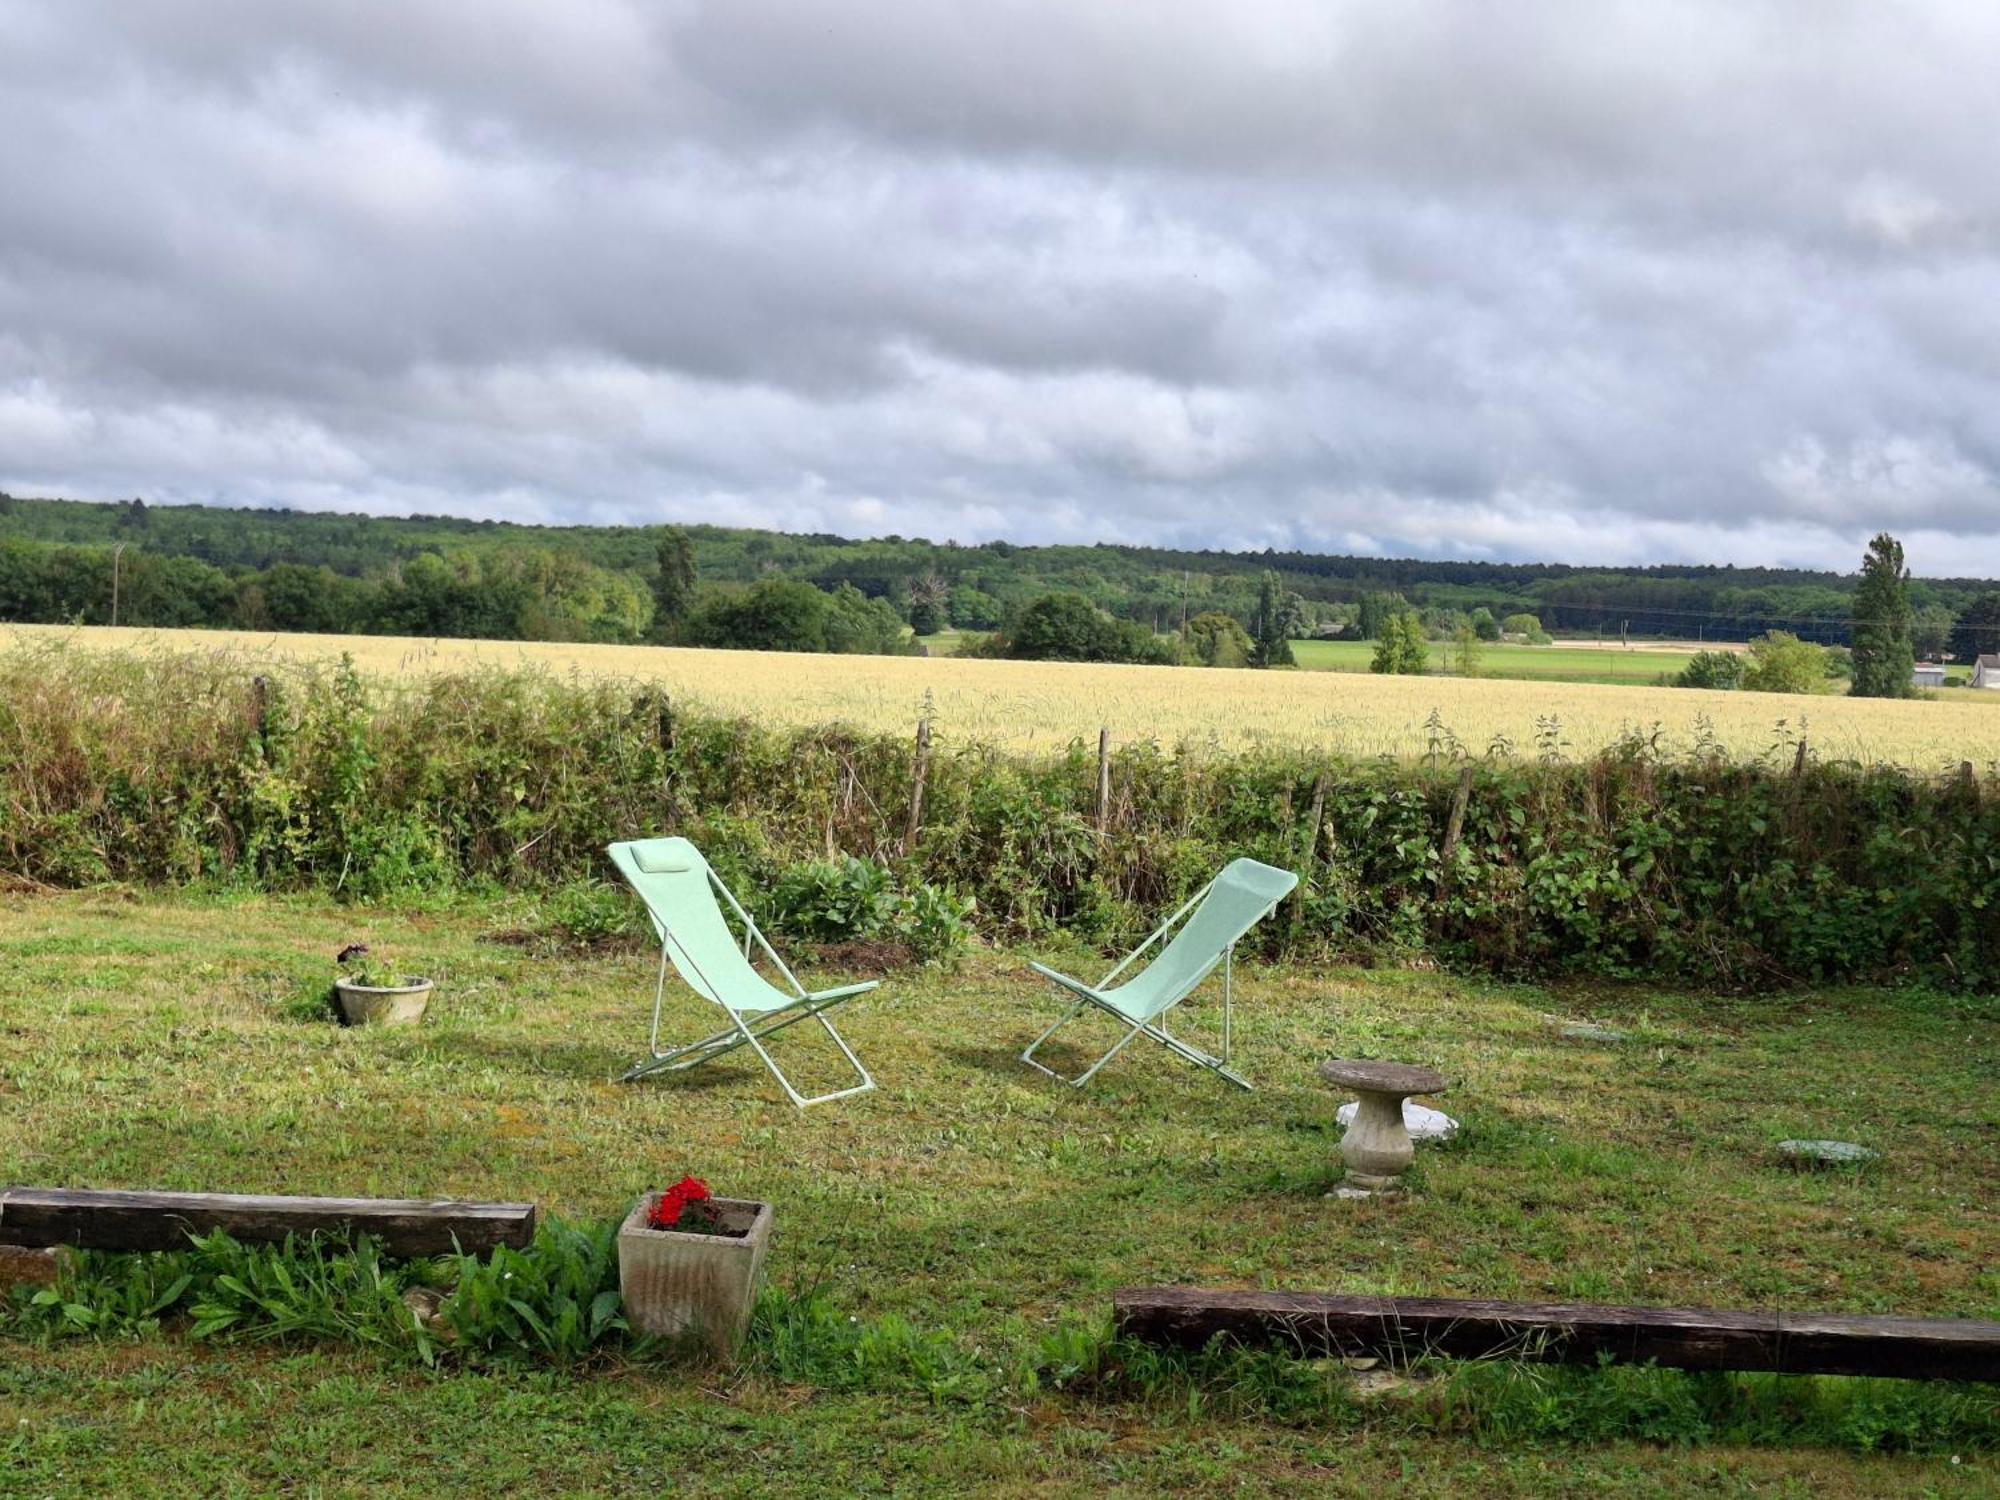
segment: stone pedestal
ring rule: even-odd
[[[1356,1111],[1342,1138],[1340,1150],[1346,1168],[1344,1182],[1334,1193],[1345,1198],[1401,1194],[1400,1179],[1414,1160],[1414,1146],[1404,1120],[1402,1103],[1408,1096],[1442,1093],[1449,1082],[1434,1070],[1390,1062],[1338,1059],[1320,1064],[1319,1076],[1338,1089],[1351,1090],[1357,1097]]]

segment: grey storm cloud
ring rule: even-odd
[[[1127,541],[1571,561],[1709,560],[1851,567],[1874,529],[1897,530],[1920,572],[2000,574],[2000,53],[2000,10],[1984,3],[1752,0],[1338,3],[1334,0],[830,4],[817,0],[147,0],[0,1],[0,484],[14,491],[591,521],[707,520],[861,534]]]

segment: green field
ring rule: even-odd
[[[736,1373],[628,1364],[435,1372],[346,1345],[195,1344],[172,1330],[135,1340],[0,1344],[0,1477],[19,1495],[661,1493],[1215,1494],[1384,1491],[1435,1494],[1991,1494],[1995,1455],[1978,1433],[1930,1439],[1931,1457],[1840,1452],[1886,1440],[1864,1415],[1797,1448],[1783,1438],[1835,1382],[1791,1381],[1763,1447],[1677,1446],[1704,1401],[1732,1411],[1751,1386],[1654,1374],[1519,1375],[1497,1406],[1429,1378],[1373,1395],[1336,1367],[1151,1391],[1067,1386],[1044,1352],[1061,1330],[1088,1345],[1117,1286],[1152,1282],[1984,1317],[2000,1314],[1993,1162],[2000,1024],[1991,1002],[1872,990],[1731,999],[1641,989],[1553,990],[1398,971],[1238,969],[1237,1044],[1258,1092],[1239,1093],[1152,1046],[1128,1048],[1087,1091],[1069,1091],[1021,1067],[1015,1055],[1055,1011],[1018,952],[981,952],[960,973],[898,972],[843,1027],[882,1083],[877,1093],[798,1115],[752,1062],[726,1061],[680,1082],[609,1083],[641,1048],[653,960],[639,950],[581,952],[522,944],[546,922],[527,897],[414,911],[344,907],[320,899],[175,899],[111,893],[7,897],[0,933],[0,1181],[219,1190],[523,1198],[580,1221],[612,1219],[642,1189],[687,1173],[778,1206],[773,1282],[793,1294],[815,1289],[875,1337],[887,1329],[922,1355],[837,1380],[788,1377],[757,1345]],[[1358,1205],[1328,1200],[1337,1132],[1312,1062],[1334,1054],[1386,1056],[1440,1067],[1462,1137],[1421,1151],[1409,1201]],[[341,1030],[318,1012],[335,945],[358,938],[441,981],[432,1017],[419,1030]],[[1798,1176],[1775,1163],[1772,1144],[1792,1135],[1860,1138],[1892,1153],[1862,1176]],[[1631,1033],[1621,1047],[1563,1041],[1562,1020],[1588,1016]],[[673,1030],[707,1029],[702,1006],[682,992],[667,1007]],[[1617,1392],[1611,1428],[1584,1426],[1587,1391]],[[1946,1399],[1929,1387],[1896,1386],[1892,1401]],[[810,1046],[779,1045],[815,1081]],[[1200,1033],[1216,1016],[1204,1005],[1179,1030]]]
[[[1559,644],[1540,646],[1483,642],[1479,649],[1478,674],[1494,678],[1636,685],[1651,685],[1682,670],[1693,657],[1693,651],[1650,647],[1623,649]],[[1292,646],[1299,665],[1309,670],[1368,672],[1375,650],[1375,643],[1360,641],[1296,641]],[[1432,641],[1430,648],[1431,669],[1442,674],[1452,670],[1450,644]]]

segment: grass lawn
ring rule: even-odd
[[[1478,667],[1480,676],[1505,679],[1640,685],[1651,685],[1683,669],[1695,653],[1680,650],[1643,648],[1620,650],[1558,644],[1543,646],[1484,642],[1479,649]],[[1302,669],[1367,673],[1376,650],[1373,641],[1293,641],[1294,656]],[[1444,671],[1451,660],[1451,644],[1432,641],[1429,654],[1434,669]]]
[[[965,630],[954,627],[948,627],[931,635],[913,637],[933,656],[945,656],[956,655],[977,645],[986,639],[992,632],[976,630]]]
[[[1082,1093],[1020,1067],[1015,1054],[1055,1012],[1016,954],[980,954],[954,975],[902,973],[850,1008],[842,1027],[882,1083],[877,1093],[798,1115],[753,1061],[728,1060],[681,1081],[608,1082],[641,1049],[653,963],[642,953],[545,954],[485,936],[535,921],[520,904],[424,911],[349,910],[316,900],[141,899],[85,894],[0,900],[0,1182],[212,1190],[532,1199],[557,1216],[609,1220],[643,1188],[695,1172],[723,1192],[777,1203],[776,1282],[820,1289],[858,1319],[898,1316],[996,1364],[1025,1359],[1053,1328],[1101,1326],[1113,1287],[1151,1282],[2000,1317],[2000,1205],[1995,1202],[2000,1022],[1991,1003],[1875,990],[1730,999],[1627,989],[1557,992],[1415,972],[1240,969],[1237,1034],[1249,1095],[1136,1042]],[[1992,1493],[1995,1454],[1886,1459],[1824,1449],[1565,1445],[1423,1432],[1362,1407],[1339,1431],[1224,1402],[1039,1392],[965,1400],[939,1389],[830,1390],[653,1366],[431,1374],[348,1348],[209,1345],[168,1338],[0,1347],[0,1489],[10,1493],[592,1493],[684,1480],[693,1492],[1226,1493],[1421,1485],[1424,1493]],[[1310,1064],[1340,1053],[1431,1063],[1458,1082],[1442,1103],[1465,1123],[1456,1143],[1421,1149],[1412,1199],[1392,1205],[1326,1201],[1338,1131]],[[313,1014],[336,945],[355,937],[441,980],[431,1019],[417,1030],[342,1030]],[[1773,1164],[1772,1143],[1796,1135],[1853,1138],[1888,1148],[1886,1163],[1857,1175],[1799,1176]],[[1622,1047],[1563,1042],[1557,1021],[1587,1016],[1630,1031]],[[833,1076],[798,1031],[780,1043],[807,1084]],[[685,992],[669,1008],[678,1032],[712,1029]]]

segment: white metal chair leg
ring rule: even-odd
[[[1021,1055],[1021,1060],[1052,1077],[1062,1077],[1033,1059],[1033,1053],[1058,1030],[1084,1010],[1089,1002],[1079,1001],[1033,1040]]]
[[[732,1027],[696,1042],[662,1052],[654,1045],[651,1056],[630,1067],[619,1079],[623,1083],[666,1072],[685,1071],[746,1045],[753,1049],[795,1104],[801,1108],[872,1090],[876,1086],[871,1076],[825,1014],[837,1000],[793,1009],[771,1024],[754,1028],[732,1011]],[[763,1044],[765,1040],[806,1019],[818,1020],[861,1081],[857,1086],[817,1096],[804,1096],[795,1089]]]
[[[669,954],[663,940],[649,1040],[649,1050],[655,1058],[660,1057],[659,1044],[659,1031],[665,985],[669,964]]]
[[[1032,1048],[1022,1054],[1022,1061],[1032,1068],[1056,1080],[1072,1087],[1080,1088],[1129,1041],[1144,1027],[1134,1027],[1083,1073],[1075,1077],[1069,1077],[1054,1070],[1031,1056]]]
[[[682,1071],[741,1047],[744,1040],[734,1027],[699,1041],[663,1051],[653,1051],[650,1056],[637,1062],[619,1077],[618,1081],[627,1082],[665,1072]]]
[[[1227,1051],[1220,1057],[1203,1052],[1168,1033],[1164,1013],[1153,1022],[1140,1022],[1134,1025],[1083,1073],[1073,1078],[1061,1074],[1035,1059],[1034,1052],[1058,1031],[1095,1002],[1080,1000],[1032,1042],[1021,1056],[1021,1060],[1033,1068],[1058,1081],[1080,1088],[1132,1040],[1142,1033],[1161,1043],[1179,1055],[1213,1072],[1246,1091],[1254,1091],[1254,1085],[1228,1066]],[[1109,1007],[1098,1005],[1099,1009],[1122,1022],[1130,1019]]]
[[[1071,1086],[1080,1088],[1133,1039],[1142,1032],[1148,1032],[1178,1048],[1179,1044],[1154,1032],[1143,1022],[1133,1025],[1119,1040],[1082,1074],[1072,1078],[1057,1072],[1034,1058],[1033,1052],[1058,1030],[1086,1008],[1091,1003],[1082,1000],[1032,1043],[1022,1054],[1022,1061],[1046,1075]],[[1098,1006],[1116,1017],[1116,1012]]]
[[[825,1017],[815,1013],[862,1080],[858,1085],[812,1097],[804,1096],[794,1087],[762,1044],[758,1034],[744,1026],[744,1038],[762,1060],[795,1105],[801,1109],[872,1090],[875,1086],[872,1079]],[[762,1035],[772,1035],[803,1016],[796,1016],[781,1024],[767,1029]]]
[[[1246,1091],[1254,1091],[1254,1085],[1227,1066],[1227,1059],[1202,1052],[1159,1030],[1144,1028],[1148,1034],[1178,1054],[1213,1072]]]

